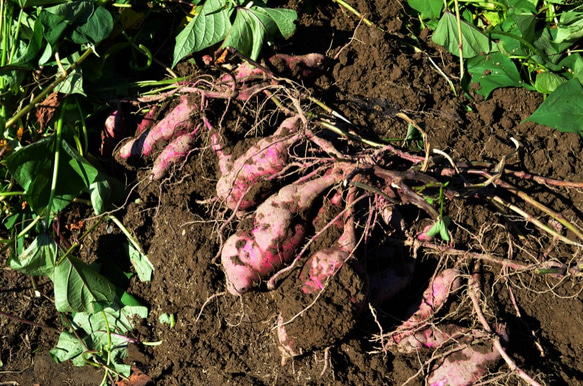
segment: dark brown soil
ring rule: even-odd
[[[135,364],[159,385],[222,384],[260,385],[319,384],[357,385],[372,384],[423,384],[425,372],[418,372],[431,353],[416,355],[377,353],[380,343],[372,341],[380,327],[389,332],[405,308],[420,294],[437,264],[444,264],[445,256],[419,253],[414,283],[395,300],[376,307],[376,317],[365,305],[355,326],[354,309],[344,309],[332,298],[301,316],[301,322],[287,331],[300,339],[311,340],[318,348],[283,363],[275,336],[279,314],[288,320],[298,312],[293,278],[273,292],[254,292],[238,298],[227,294],[215,297],[202,308],[209,298],[225,291],[225,278],[220,266],[212,263],[220,245],[215,231],[220,210],[201,201],[212,199],[218,170],[214,154],[209,150],[193,154],[186,165],[164,183],[140,183],[119,216],[142,245],[156,269],[151,283],[141,283],[133,278],[127,290],[151,309],[149,318],[141,322],[131,336],[141,342],[162,342],[157,346],[131,346],[127,363]],[[295,37],[275,50],[296,54],[320,52],[333,59],[326,74],[309,86],[316,96],[342,113],[371,137],[403,139],[408,125],[397,113],[404,113],[426,131],[430,147],[446,152],[456,161],[486,161],[496,163],[514,150],[512,136],[522,144],[519,155],[508,161],[514,169],[561,180],[583,181],[583,150],[580,135],[563,133],[529,122],[521,123],[541,104],[541,95],[520,89],[498,89],[488,100],[456,94],[431,63],[429,57],[455,82],[459,72],[457,60],[432,44],[426,31],[421,33],[420,54],[408,46],[402,4],[389,0],[354,0],[352,5],[388,32],[369,27],[331,2],[317,2],[313,15],[307,14],[301,4],[290,3],[301,15]],[[580,277],[567,276],[563,278],[502,269],[499,265],[484,262],[482,268],[488,320],[506,324],[510,335],[507,351],[519,367],[543,384],[572,385],[583,380],[583,307]],[[485,202],[469,198],[451,200],[444,210],[453,220],[452,231],[457,249],[487,252],[528,264],[545,259],[571,263],[580,259],[580,249],[549,240],[523,221],[510,222]],[[99,384],[104,373],[92,368],[72,368],[69,364],[55,365],[47,355],[59,336],[51,331],[0,316],[0,381],[24,385]],[[38,324],[62,328],[50,298],[52,291],[49,279],[38,280],[37,285],[49,298],[34,298],[30,279],[5,267],[0,273],[0,311]],[[583,194],[577,190],[546,186],[511,178],[536,199],[578,224],[582,218]],[[103,223],[81,248],[80,258],[92,260],[98,255],[120,256],[120,235],[110,234]],[[448,320],[477,327],[468,299],[464,291],[449,307]],[[502,362],[490,372],[497,383],[520,384],[519,378]],[[234,133],[248,131],[253,121],[230,114],[225,125]],[[346,299],[340,288],[349,291],[366,284],[353,282],[355,275],[344,275],[333,293]],[[63,216],[63,221],[71,223],[91,216],[84,208],[76,207]],[[403,209],[407,225],[421,230],[428,222]],[[158,321],[161,314],[175,314],[177,322],[174,329]],[[147,170],[138,171],[138,179],[147,176]]]

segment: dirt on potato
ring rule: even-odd
[[[411,285],[391,301],[358,310],[346,306],[346,298],[358,296],[366,285],[355,272],[344,269],[335,284],[335,296],[310,309],[308,299],[298,292],[297,270],[274,291],[259,291],[236,297],[226,293],[225,276],[216,259],[220,243],[217,231],[226,214],[212,201],[219,172],[216,157],[201,138],[200,148],[171,177],[160,182],[148,182],[148,165],[132,171],[113,169],[121,179],[133,176],[135,188],[118,215],[143,247],[155,267],[152,281],[143,283],[132,277],[127,290],[151,309],[148,318],[139,322],[130,336],[138,342],[161,342],[157,345],[131,345],[127,362],[144,371],[156,385],[288,385],[292,384],[337,385],[423,385],[432,352],[408,355],[383,352],[374,336],[393,330],[409,305],[423,292],[436,266],[455,263],[455,257],[398,247],[389,254],[378,254],[376,249],[363,251],[368,271],[410,258],[416,251],[417,267]],[[486,100],[477,95],[465,96],[458,88],[457,97],[430,59],[455,81],[459,73],[458,60],[433,44],[427,30],[420,33],[420,53],[405,44],[408,32],[402,18],[403,4],[390,0],[353,0],[351,5],[387,32],[369,26],[331,2],[314,2],[314,12],[308,15],[302,2],[291,1],[285,5],[299,11],[298,30],[292,39],[269,48],[287,54],[323,53],[331,59],[326,73],[307,85],[314,95],[359,126],[367,136],[382,139],[403,139],[409,126],[397,113],[405,114],[425,131],[431,148],[448,153],[455,162],[480,161],[496,163],[516,149],[512,137],[522,144],[517,155],[508,161],[508,167],[559,180],[583,181],[583,144],[581,137],[524,121],[542,101],[542,95],[522,89],[498,89]],[[485,260],[480,268],[487,319],[506,324],[509,340],[506,350],[520,368],[544,385],[572,385],[583,381],[583,307],[580,277],[544,275],[516,271]],[[31,279],[7,268],[5,255],[0,273],[0,310],[16,318],[0,317],[0,383],[21,385],[100,384],[104,373],[91,367],[75,368],[68,363],[55,365],[47,354],[59,339],[56,330],[63,327],[51,301],[52,291],[50,280],[40,277],[34,285],[46,296],[34,298]],[[580,249],[543,236],[532,227],[488,203],[470,197],[448,201],[443,211],[452,219],[452,234],[456,249],[477,251],[527,264],[547,259],[570,263],[580,260]],[[583,194],[579,190],[547,186],[520,178],[511,178],[523,190],[576,224],[582,222]],[[96,257],[123,258],[122,237],[102,223],[84,242],[78,256],[92,262]],[[285,321],[297,316],[298,322],[288,330],[306,346],[314,345],[316,349],[283,362],[276,331],[280,314]],[[460,294],[438,315],[467,327],[478,327],[468,298]],[[255,117],[242,114],[233,106],[221,122],[232,140],[253,129]],[[61,223],[91,223],[91,211],[76,203],[61,215]],[[419,231],[429,224],[414,208],[400,208],[405,225]],[[499,384],[521,384],[519,378],[502,362],[490,372]],[[173,328],[158,321],[161,314],[174,314],[177,323]],[[337,228],[317,243],[332,245],[340,233]],[[520,200],[511,194],[505,198],[514,203]]]

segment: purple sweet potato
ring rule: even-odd
[[[314,200],[328,188],[344,177],[341,169],[335,169],[321,177],[301,183],[290,184],[282,188],[278,193],[271,196],[257,208],[253,220],[253,227],[250,231],[241,229],[226,240],[221,253],[221,260],[227,279],[227,289],[233,294],[243,294],[289,262],[293,258],[298,246],[304,241],[305,233],[306,213],[310,210]]]
[[[450,354],[445,357],[442,362],[435,365],[430,374],[427,380],[427,384],[431,386],[467,386],[476,384],[481,378],[488,374],[489,368],[496,364],[501,358],[500,352],[490,343],[484,344],[469,345],[461,350]],[[465,333],[474,337],[478,337],[486,334],[482,331],[476,330],[470,330]]]
[[[265,182],[283,170],[288,161],[288,148],[298,140],[298,135],[293,134],[297,132],[301,122],[299,117],[293,117],[285,120],[272,136],[262,139],[249,149],[241,156],[233,161],[231,155],[226,155],[221,151],[216,151],[219,158],[219,163],[222,175],[216,186],[218,197],[224,200],[227,206],[231,209],[246,210],[256,205],[257,200],[265,197],[265,192],[269,193],[269,189],[251,191],[260,181]],[[220,148],[218,136],[213,135],[215,150]]]
[[[354,201],[355,192],[355,188],[351,188],[348,195],[348,207],[345,213],[344,220],[344,230],[336,245],[319,251],[312,255],[306,262],[300,274],[300,279],[303,283],[302,287],[302,291],[307,294],[313,294],[322,290],[325,286],[328,280],[334,276],[334,275],[351,256],[356,248],[356,237],[353,218],[354,212],[352,205]]]
[[[130,119],[124,111],[119,109],[112,112],[106,119],[103,130],[101,134],[101,147],[100,152],[102,157],[107,158],[111,157],[114,149],[120,141],[128,135],[129,128],[130,124],[129,123]]]
[[[460,350],[452,352],[440,361],[434,365],[427,380],[427,384],[433,386],[466,386],[474,384],[487,374],[489,368],[501,359],[500,353],[493,346],[491,342],[487,342],[489,334],[482,330],[470,329],[450,324],[443,326],[431,326],[405,337],[398,343],[397,351],[407,354],[414,353],[424,349],[435,350],[450,344],[449,348],[455,345],[460,345]],[[505,336],[504,328],[500,326],[500,333]]]

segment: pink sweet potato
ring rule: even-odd
[[[228,291],[234,294],[241,294],[258,285],[261,281],[286,264],[293,258],[298,246],[303,242],[305,235],[306,214],[311,208],[313,201],[328,188],[344,177],[341,169],[335,169],[325,175],[306,182],[287,185],[276,194],[271,196],[257,208],[253,220],[253,227],[250,231],[241,229],[226,240],[221,253],[221,261],[226,274]]]
[[[192,132],[181,135],[175,139],[168,145],[166,147],[155,160],[151,173],[152,180],[158,180],[165,176],[173,165],[185,159],[190,151],[195,140],[195,137],[198,130],[194,129]]]
[[[132,156],[148,156],[159,142],[170,140],[194,129],[194,123],[191,117],[193,111],[196,107],[191,104],[187,95],[182,95],[180,104],[175,107],[160,121],[154,126],[148,130],[143,132],[139,136],[124,144],[119,152],[120,157],[126,159]]]
[[[262,139],[233,162],[230,155],[224,155],[221,150],[216,152],[219,157],[219,163],[222,174],[216,186],[218,197],[224,200],[227,206],[231,209],[245,210],[255,205],[257,200],[265,197],[270,191],[269,186],[262,190],[254,189],[260,181],[264,182],[278,173],[288,164],[288,148],[298,140],[298,135],[289,135],[297,132],[300,124],[300,117],[293,117],[285,120],[272,136]],[[216,151],[220,146],[217,136],[212,135]]]
[[[121,140],[127,136],[130,124],[128,115],[123,110],[119,109],[112,112],[106,119],[103,130],[101,134],[101,147],[100,152],[102,157],[109,158],[113,154],[114,149]]]
[[[467,386],[476,384],[483,377],[488,374],[489,368],[496,364],[500,360],[501,356],[500,352],[491,344],[485,344],[469,345],[461,350],[450,354],[445,357],[441,363],[436,364],[430,374],[427,380],[427,384],[431,386]],[[474,330],[470,330],[465,333],[474,337],[478,337],[486,334],[482,331]]]
[[[356,248],[356,237],[353,218],[354,212],[352,205],[354,202],[355,188],[351,188],[348,195],[348,207],[345,213],[344,220],[344,230],[336,245],[319,251],[310,257],[305,264],[300,274],[300,279],[303,284],[302,291],[307,294],[312,294],[321,291],[325,286],[327,281],[334,276],[334,275],[351,256]]]
[[[460,350],[452,352],[438,363],[434,365],[428,378],[427,383],[432,386],[465,386],[474,384],[487,374],[488,368],[497,362],[501,356],[491,343],[485,343],[489,337],[488,333],[482,330],[464,328],[456,325],[446,325],[444,326],[431,326],[406,337],[399,342],[397,349],[400,353],[414,353],[424,349],[434,350],[449,345],[448,349],[455,345],[460,345]],[[503,326],[499,326],[501,335],[506,336]]]
[[[458,290],[461,284],[460,273],[457,269],[447,269],[442,271],[430,282],[428,287],[424,292],[418,304],[412,306],[409,310],[408,314],[410,315],[396,330],[391,336],[385,348],[393,348],[398,345],[400,341],[408,336],[412,335],[434,316],[446,302],[450,296]]]

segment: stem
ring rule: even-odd
[[[56,191],[57,184],[58,178],[58,172],[60,161],[60,151],[62,135],[62,127],[63,125],[65,108],[62,105],[59,118],[56,124],[55,145],[55,149],[53,173],[51,185],[51,189],[46,211],[46,217],[45,224],[47,227],[50,221],[51,212]]]
[[[107,218],[115,223],[125,235],[132,244],[136,249],[138,251],[142,254],[145,255],[145,254],[139,244],[131,234],[127,228],[114,216],[110,214]]]
[[[498,196],[488,197],[489,200],[501,205],[506,208],[511,210],[523,217],[526,221],[530,222],[544,231],[560,240],[569,245],[583,246],[583,244],[573,241],[560,234],[556,231],[545,224],[544,224],[539,220],[515,205],[507,202]]]
[[[575,234],[579,239],[583,240],[583,233],[580,228],[566,220],[561,214],[549,208],[536,200],[526,193],[520,190],[516,187],[511,184],[504,181],[500,179],[495,182],[501,187],[506,189],[519,197],[536,208],[547,214],[553,218],[566,228]],[[492,178],[492,176],[485,172],[477,173],[483,175],[488,178]]]
[[[7,313],[0,311],[0,316],[3,316],[15,321],[21,323],[41,328],[46,329],[55,333],[60,334],[61,331],[55,328],[41,324],[27,320],[23,319]]]
[[[461,27],[461,18],[459,8],[458,0],[454,0],[455,7],[456,19],[458,31],[458,36],[459,40],[458,47],[459,51],[460,69],[460,80],[463,79],[464,73],[464,69],[463,46],[463,37]]]

